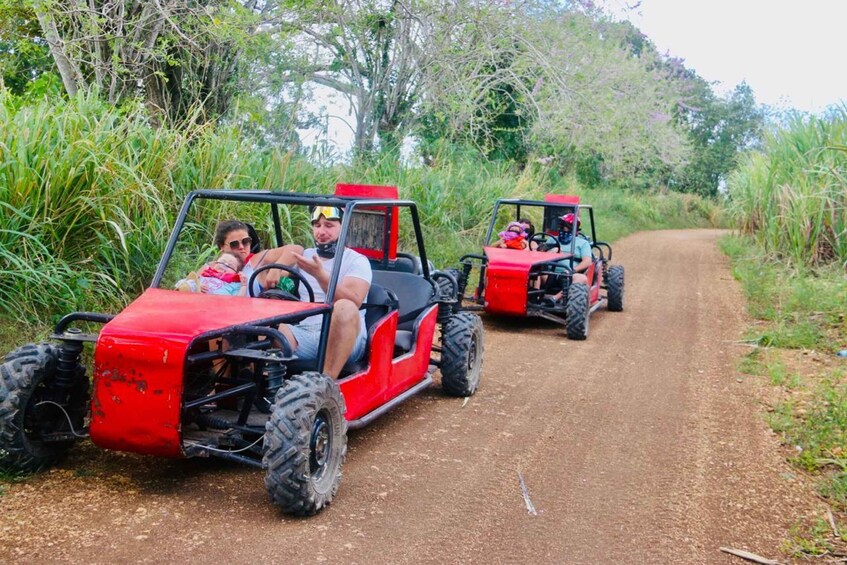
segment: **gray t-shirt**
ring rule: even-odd
[[[372,280],[372,271],[368,259],[363,255],[346,247],[341,257],[341,265],[339,277],[339,283],[346,277],[353,277],[361,279],[370,284]],[[320,303],[326,301],[326,294],[320,286],[315,278],[302,270],[298,273],[312,288],[315,295],[315,302]],[[320,327],[322,319],[321,314],[307,318],[297,325],[304,326],[315,326]],[[336,257],[326,260],[322,260],[324,269],[330,274],[338,257]],[[303,285],[299,285],[300,300],[309,301],[308,293]],[[303,251],[303,256],[310,259],[316,255],[316,251],[313,247]],[[361,328],[365,332],[365,311],[360,309]]]

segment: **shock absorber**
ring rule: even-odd
[[[286,374],[286,369],[284,364],[280,361],[272,361],[267,362],[265,369],[265,395],[272,401],[277,390],[282,386],[283,380]],[[281,351],[277,349],[271,349],[267,352],[278,357],[282,356]]]
[[[472,268],[472,264],[468,261],[467,261],[462,264],[462,269],[457,281],[458,285],[458,295],[460,300],[464,296],[465,292]]]
[[[83,350],[83,343],[80,341],[72,341],[68,340],[63,342],[58,351],[58,360],[53,389],[53,400],[59,403],[64,403],[69,392],[72,388],[77,375],[80,357]],[[72,334],[78,334],[82,331],[77,328],[69,328],[65,333]]]

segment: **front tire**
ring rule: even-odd
[[[272,502],[287,513],[300,516],[314,515],[330,503],[337,492],[341,478],[341,468],[347,452],[347,423],[344,417],[345,403],[337,383],[330,377],[316,372],[305,372],[286,381],[276,394],[274,408],[265,430],[263,466],[266,470],[265,485]]]
[[[74,436],[84,437],[83,430],[88,409],[89,387],[84,368],[78,364],[75,370],[73,385],[63,399],[56,399],[52,397],[58,361],[58,347],[50,343],[27,344],[7,355],[4,362],[0,367],[0,471],[17,473],[32,473],[56,464],[66,453],[76,440]],[[50,434],[59,434],[59,438],[50,438]]]
[[[483,325],[478,315],[468,312],[459,312],[449,317],[442,326],[442,343],[441,362],[442,388],[448,395],[464,397],[474,394],[479,384],[481,373],[484,346],[483,337]]]
[[[606,284],[607,288],[607,306],[609,311],[619,312],[623,311],[624,303],[624,267],[620,265],[613,265],[608,268]]]
[[[569,339],[578,340],[584,340],[588,337],[589,323],[589,289],[587,285],[583,283],[575,283],[570,285],[567,296],[566,313],[566,334]]]

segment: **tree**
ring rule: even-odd
[[[4,86],[17,95],[23,95],[29,90],[33,82],[40,79],[46,79],[49,83],[54,67],[47,44],[41,36],[37,19],[32,9],[11,0],[0,0],[0,87]]]
[[[279,6],[278,17],[282,24],[279,30],[294,33],[290,45],[299,56],[299,63],[286,70],[286,79],[291,82],[304,81],[334,89],[348,99],[355,117],[355,151],[360,154],[368,153],[378,147],[396,147],[400,143],[419,95],[421,74],[428,65],[436,21],[450,11],[451,2],[419,0],[342,0],[330,1],[296,2]]]
[[[690,70],[687,77],[690,87],[685,101],[679,105],[678,119],[686,128],[694,150],[691,160],[676,178],[673,187],[684,192],[692,192],[707,196],[715,196],[730,172],[736,167],[740,153],[754,145],[760,137],[764,123],[764,113],[756,104],[752,89],[744,82],[738,85],[727,98],[717,97],[706,82]]]
[[[673,84],[657,66],[652,53],[635,52],[624,43],[624,30],[604,20],[600,14],[579,4],[563,6],[544,2],[523,2],[518,10],[490,5],[484,15],[462,29],[465,39],[452,42],[450,48],[434,55],[424,110],[433,117],[428,122],[442,122],[442,129],[455,138],[471,140],[491,154],[490,149],[507,139],[497,125],[502,116],[516,116],[510,135],[519,131],[526,147],[544,155],[555,155],[560,167],[570,169],[585,161],[591,161],[604,180],[629,180],[638,175],[648,184],[682,166],[688,150],[686,137],[671,119],[678,96]]]
[[[156,121],[179,123],[187,119],[203,121],[226,112],[236,91],[234,81],[238,71],[239,55],[258,25],[257,0],[248,0],[242,4],[217,0],[200,1],[178,0],[144,2],[137,0],[25,0],[24,6],[34,12],[40,25],[41,36],[48,46],[67,93],[71,95],[82,89],[95,89],[111,104],[142,96]]]

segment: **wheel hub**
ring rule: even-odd
[[[323,470],[329,457],[331,440],[329,424],[324,414],[320,413],[315,419],[312,429],[310,440],[310,470],[313,475],[319,475]]]

